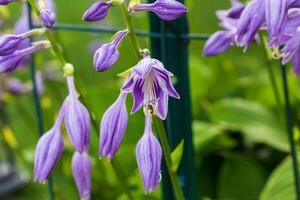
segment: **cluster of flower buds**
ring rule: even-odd
[[[213,34],[206,43],[203,52],[207,56],[211,56],[219,54],[227,50],[234,43],[238,46],[242,46],[246,50],[253,41],[259,41],[258,32],[262,29],[266,28],[268,33],[268,47],[272,48],[274,52],[274,58],[280,58],[285,65],[291,59],[296,76],[300,74],[300,36],[299,32],[300,28],[300,0],[252,0],[246,5],[244,5],[237,0],[231,0],[233,6],[229,10],[223,11],[217,11],[217,15],[221,21],[221,25],[224,29]]]
[[[24,58],[33,53],[41,49],[47,48],[51,47],[49,41],[43,41],[33,42],[31,46],[20,48],[20,45],[26,40],[30,37],[33,37],[38,36],[44,34],[45,30],[43,29],[34,29],[21,34],[14,34],[2,35],[0,38],[0,73],[5,73],[10,72],[16,69]]]
[[[47,28],[51,28],[54,25],[55,21],[55,15],[54,10],[55,12],[55,7],[52,1],[47,0],[47,1],[42,0],[38,0],[38,6],[40,14],[40,19],[43,24],[43,26]],[[48,6],[49,4],[49,8]]]
[[[48,177],[60,158],[64,148],[64,144],[61,132],[62,123],[64,122],[69,138],[76,151],[73,156],[72,163],[72,170],[73,174],[81,199],[90,199],[91,187],[91,161],[87,152],[90,144],[90,116],[88,111],[83,104],[79,101],[77,92],[75,88],[73,73],[74,67],[70,64],[65,64],[64,70],[67,81],[69,94],[64,101],[61,107],[55,123],[53,127],[39,139],[36,149],[34,167],[34,177],[36,181],[45,182]]]
[[[172,74],[164,68],[163,64],[159,61],[149,57],[149,50],[142,50],[141,53],[143,57],[137,64],[128,70],[126,74],[130,74],[126,78],[118,98],[108,109],[103,115],[100,126],[100,137],[99,158],[104,157],[109,160],[113,158],[118,150],[125,134],[128,122],[128,115],[126,107],[126,100],[128,92],[133,94],[134,101],[131,113],[135,113],[142,107],[145,115],[145,130],[143,135],[137,145],[136,150],[136,156],[137,162],[142,178],[146,194],[156,189],[160,179],[160,169],[162,154],[161,146],[152,131],[152,118],[154,114],[162,120],[166,119],[168,108],[168,100],[169,96],[179,99],[179,95],[174,88],[171,80]],[[128,9],[130,13],[141,11],[152,11],[163,20],[173,20],[179,18],[187,13],[187,8],[182,4],[174,0],[158,0],[153,3],[149,4],[136,3],[130,4]],[[129,33],[128,29],[116,33],[112,41],[101,46],[95,53],[93,63],[95,69],[102,72],[110,69],[119,57],[118,46]],[[112,6],[120,5],[125,2],[121,0],[112,0],[107,2],[98,1],[91,6],[83,15],[83,20],[90,22],[104,19]]]

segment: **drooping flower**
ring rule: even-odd
[[[0,5],[6,5],[12,2],[15,2],[17,0],[0,0]]]
[[[128,116],[126,106],[126,98],[127,94],[123,93],[121,93],[115,103],[111,105],[108,109],[104,114],[101,121],[100,134],[100,140],[99,157],[103,156],[109,160],[111,160],[112,159],[119,148],[124,136],[127,126],[128,120]]]
[[[84,14],[82,19],[85,21],[90,22],[92,22],[104,19],[106,16],[108,12],[109,8],[111,8],[112,5],[109,3],[104,2],[100,0],[92,5]]]
[[[79,193],[82,200],[89,200],[91,195],[91,173],[92,169],[91,165],[91,161],[88,154],[85,152],[81,153],[77,152],[75,152],[72,159],[72,171],[75,182]]]
[[[160,144],[153,134],[151,126],[151,116],[149,113],[147,116],[146,114],[145,125],[145,129],[144,133],[142,137],[138,143],[136,149],[136,157],[139,170],[142,177],[144,188],[144,189],[146,193],[151,192],[157,188],[160,178],[160,169],[162,154],[162,152]]]
[[[155,13],[160,19],[168,21],[173,20],[174,20],[181,17],[187,13],[188,11],[186,7],[187,6],[185,6],[179,2],[174,0],[157,0],[153,3],[147,4],[135,4],[132,8],[133,11],[151,11]]]
[[[90,134],[90,116],[88,111],[82,103],[78,100],[78,96],[74,85],[74,81],[73,76],[67,76],[67,79],[69,91],[69,95],[65,101],[69,103],[68,104],[65,114],[65,123],[68,135],[73,145],[76,149],[77,151],[81,153],[89,148]]]
[[[115,37],[111,43],[108,43],[103,45],[95,52],[93,62],[94,67],[97,71],[101,71],[102,72],[107,70],[111,68],[114,63],[118,60],[119,56],[118,46],[128,33],[128,30],[125,30],[117,32]]]
[[[263,0],[251,0],[253,1],[249,2],[242,13],[238,23],[236,34],[236,41],[237,45],[245,47],[245,49],[247,49],[251,42],[254,40],[257,33],[260,29],[265,19],[265,1]]]
[[[60,158],[64,148],[64,145],[60,129],[63,119],[66,106],[66,104],[63,104],[62,108],[61,108],[53,128],[52,128],[40,138],[36,147],[35,155],[34,170],[34,177],[35,181],[42,182],[44,182],[48,177],[51,172],[54,168]]]
[[[34,45],[25,49],[19,50],[17,50],[13,53],[9,55],[5,56],[0,56],[0,73],[5,73],[10,72],[16,69],[24,57],[25,57],[39,50],[47,47],[48,46],[44,44],[40,44],[38,45]]]
[[[170,96],[179,99],[180,97],[173,86],[171,79],[173,74],[164,68],[163,64],[159,61],[155,59],[150,58],[149,56],[145,56],[139,63],[132,68],[130,77],[126,80],[122,88],[122,91],[127,93],[132,92],[134,99],[134,104],[132,108],[132,114],[138,110],[144,105],[144,111],[151,110],[161,119],[165,119],[167,115],[168,107],[168,97]]]
[[[45,27],[50,29],[54,24],[55,22],[55,16],[54,12],[53,12],[49,9],[41,9],[40,12],[40,18],[42,22]]]

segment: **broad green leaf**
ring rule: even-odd
[[[289,151],[289,148],[284,128],[280,124],[276,117],[271,112],[261,105],[256,103],[240,99],[233,98],[231,99],[225,99],[213,104],[211,111],[211,116],[214,121],[218,123],[228,126],[228,128],[238,131],[241,131],[248,139],[258,143],[264,143],[272,147],[282,151]]]
[[[263,189],[259,199],[262,200],[294,200],[296,199],[295,194],[295,189],[293,175],[292,165],[292,161],[290,156],[289,156],[284,160],[282,161],[272,173],[269,178]],[[300,159],[298,156],[298,167],[300,164]]]
[[[178,145],[173,151],[171,154],[172,162],[172,169],[175,173],[178,169],[179,165],[182,158],[184,147],[184,140],[181,140],[181,141]]]
[[[253,158],[238,154],[225,154],[225,161],[221,169],[218,184],[217,195],[218,193],[218,199],[232,199],[241,200],[239,199],[248,200],[253,200],[258,198],[260,191],[264,184],[266,177],[266,172],[262,165],[261,165],[256,161]]]

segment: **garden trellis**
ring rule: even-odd
[[[185,148],[180,169],[178,173],[181,185],[184,191],[186,198],[190,200],[196,199],[196,189],[195,171],[193,168],[193,151],[192,138],[191,119],[188,70],[188,45],[190,40],[200,40],[204,41],[208,39],[209,35],[203,34],[189,34],[188,27],[187,18],[183,18],[179,20],[169,23],[163,22],[151,14],[150,18],[151,32],[136,31],[137,35],[141,37],[150,37],[151,40],[153,56],[160,59],[178,78],[176,86],[182,97],[181,101],[171,101],[169,115],[166,121],[166,127],[170,144],[170,149],[174,149],[183,138],[185,142],[184,148]],[[291,110],[289,102],[289,94],[286,67],[281,64],[282,84],[284,93],[285,107],[285,114],[293,164],[295,188],[297,199],[300,199],[298,167],[296,148],[293,135],[293,120],[291,114]],[[37,91],[35,76],[35,66],[34,57],[32,54],[30,63],[31,75],[33,86],[33,94],[39,131],[40,136],[44,133],[42,114],[39,97]],[[72,24],[58,24],[53,26],[52,30],[67,30],[91,32],[98,32],[115,33],[118,29],[111,29]],[[164,199],[174,199],[170,182],[166,172],[163,177],[163,181]],[[30,5],[28,3],[29,22],[31,28],[35,28],[40,27],[33,23]],[[54,199],[50,178],[49,183],[49,194],[51,199]]]

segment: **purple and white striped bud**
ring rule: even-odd
[[[34,45],[25,49],[19,50],[17,50],[13,53],[9,55],[5,56],[0,56],[0,73],[7,73],[12,71],[16,69],[24,57],[25,57],[41,49],[48,47],[48,45],[42,44],[37,44],[39,45]]]
[[[69,95],[65,101],[66,101],[68,105],[66,110],[65,117],[65,123],[68,135],[74,147],[77,151],[81,153],[89,148],[90,140],[90,116],[88,111],[82,103],[78,100],[78,96],[74,85],[74,81],[73,76],[67,76],[67,80],[69,92]]]
[[[77,188],[78,191],[82,200],[89,200],[91,197],[91,173],[92,169],[91,165],[91,161],[88,154],[85,152],[81,153],[77,152],[75,152],[72,159],[72,171],[73,175]]]
[[[42,182],[46,181],[49,175],[52,171],[60,158],[64,148],[63,138],[62,138],[60,129],[64,117],[64,113],[66,108],[66,106],[64,103],[61,108],[55,123],[54,127],[51,129],[40,138],[37,145],[35,153],[34,172],[34,177],[35,181]]]
[[[10,3],[17,1],[15,0],[0,0],[0,5],[6,5]]]
[[[169,96],[179,99],[180,97],[176,91],[172,83],[171,78],[173,74],[164,68],[163,64],[159,61],[146,56],[136,65],[132,68],[130,77],[126,80],[122,88],[122,91],[127,93],[131,92],[134,98],[134,104],[132,108],[132,114],[138,110],[143,106],[145,112],[150,110],[161,119],[165,119],[167,115],[168,109],[168,100]]]
[[[213,56],[222,53],[228,49],[229,48],[230,48],[233,41],[233,35],[231,32],[225,31],[219,31],[217,32],[216,32],[211,36],[210,37],[205,44],[203,51],[203,54],[206,56]]]
[[[109,3],[104,2],[100,0],[92,5],[84,14],[82,19],[85,21],[90,22],[92,22],[104,19],[106,16],[108,12],[109,8],[111,8],[112,5]]]
[[[55,20],[55,13],[53,12],[49,9],[41,9],[40,12],[40,18],[44,26],[45,27],[49,29],[52,28],[53,24],[54,26]]]
[[[101,121],[100,134],[100,139],[99,158],[103,155],[106,159],[110,160],[112,159],[119,148],[122,141],[125,133],[126,131],[128,120],[128,116],[126,106],[126,100],[127,94],[121,92],[118,98],[114,104],[112,104],[104,114]]]
[[[147,193],[154,191],[158,186],[158,184],[160,180],[160,169],[162,156],[162,152],[160,144],[156,138],[153,134],[151,124],[151,115],[147,114],[149,115],[146,115],[145,125],[145,129],[144,133],[142,137],[138,143],[136,149],[136,157],[139,170],[142,177],[144,187],[144,191]]]
[[[111,43],[108,43],[103,45],[95,52],[93,62],[94,68],[98,71],[102,72],[107,70],[111,68],[114,63],[118,60],[119,56],[118,46],[128,33],[128,30],[125,30],[117,32],[115,37]]]
[[[158,0],[153,3],[149,4],[135,4],[132,8],[133,11],[151,11],[155,13],[160,19],[168,21],[173,20],[174,20],[181,17],[187,13],[188,11],[188,9],[184,5],[179,2],[175,0]]]

